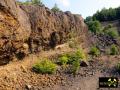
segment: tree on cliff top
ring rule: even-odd
[[[31,0],[31,3],[37,5],[42,5],[42,1],[40,0]]]
[[[56,2],[54,6],[51,10],[55,12],[60,11],[60,10],[57,5]]]
[[[42,1],[40,0],[27,0],[24,2],[20,2],[22,1],[17,0],[17,3],[20,4],[31,5],[29,4],[39,5],[43,5]]]

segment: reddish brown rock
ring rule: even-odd
[[[28,18],[27,14],[20,8],[19,7],[15,2],[14,0],[0,0],[0,64],[4,64],[9,62],[13,57],[13,56],[18,55],[19,57],[19,53],[23,50],[22,48],[24,43],[27,43],[24,41],[28,40],[29,37],[31,32],[31,25]]]
[[[16,56],[20,59],[22,59],[28,52],[29,49],[32,52],[38,52],[42,50],[42,49],[47,50],[51,48],[54,48],[56,45],[65,43],[71,36],[71,33],[75,33],[77,38],[77,36],[81,36],[80,39],[82,40],[83,35],[86,40],[87,28],[81,15],[75,15],[70,13],[69,11],[65,12],[54,12],[49,9],[43,5],[44,6],[32,5],[22,5],[20,6],[16,4],[15,0],[0,0],[0,64],[8,63],[12,58]]]
[[[22,5],[21,7],[29,16],[32,28],[32,32],[30,36],[30,40],[31,40],[30,44],[32,45],[31,47],[32,51],[36,51],[36,52],[41,50],[42,49],[46,49],[53,48],[58,44],[62,44],[67,41],[70,37],[71,33],[73,33],[73,31],[76,35],[76,37],[80,35],[85,35],[86,31],[87,33],[87,28],[81,15],[77,15],[71,14],[72,13],[68,11],[66,12],[54,12],[44,6],[28,5],[29,6]]]

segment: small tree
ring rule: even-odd
[[[57,5],[56,3],[53,8],[51,10],[55,12],[60,11],[60,10]]]
[[[89,21],[93,21],[93,18],[90,16],[88,16],[87,18],[86,16],[85,23],[88,23]]]
[[[42,1],[40,0],[31,0],[31,3],[37,5],[42,5]]]

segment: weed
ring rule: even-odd
[[[37,63],[33,66],[33,70],[38,73],[47,74],[45,73],[50,74],[56,73],[55,72],[57,68],[57,65],[50,61],[51,60],[46,59],[44,60],[43,60],[38,63]]]
[[[113,44],[110,49],[110,55],[118,55],[119,53],[118,47],[114,44]]]
[[[90,53],[91,55],[95,56],[99,56],[100,54],[100,50],[95,46],[91,48]]]

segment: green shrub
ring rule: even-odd
[[[116,28],[110,28],[107,33],[107,34],[113,38],[115,38],[119,37],[119,34]]]
[[[110,54],[113,55],[118,55],[119,53],[118,47],[116,45],[112,45],[110,49]]]
[[[86,56],[83,50],[82,49],[78,49],[75,54],[77,57],[78,55],[78,58],[82,59],[80,60],[85,60],[86,58]]]
[[[72,38],[68,43],[70,48],[77,48],[78,46],[78,41],[74,38]]]
[[[68,44],[70,48],[77,48],[78,46],[78,39],[73,37],[69,40]]]
[[[52,9],[50,9],[54,12],[56,12],[60,11],[60,10],[57,5],[56,3]]]
[[[79,60],[76,60],[72,62],[71,74],[72,72],[74,76],[75,75],[76,75],[80,67],[80,63]]]
[[[31,3],[37,5],[42,5],[42,1],[40,0],[31,0]]]
[[[68,55],[69,58],[68,63],[71,64],[72,64],[72,62],[77,60],[78,61],[80,62],[80,60],[86,60],[86,56],[82,49],[77,50],[74,54]]]
[[[99,34],[101,31],[101,27],[102,29],[101,24],[100,22],[95,20],[96,21],[91,21],[87,22],[87,23],[89,30],[95,34]]]
[[[114,25],[110,24],[106,27],[108,28],[112,28],[113,26]]]
[[[55,73],[56,69],[57,69],[57,65],[50,61],[50,60],[44,59],[46,60],[41,61],[38,63],[37,63],[33,66],[33,70],[36,72],[44,74],[48,73],[46,74],[51,74]]]
[[[120,73],[120,62],[119,62],[116,67],[116,68]]]
[[[78,71],[80,67],[80,63],[82,60],[86,60],[86,56],[82,49],[78,49],[75,53],[62,55],[59,59],[61,65],[62,63],[62,65],[69,64],[71,66],[70,71],[70,73],[74,74],[73,75],[77,74]]]
[[[91,48],[90,53],[92,55],[96,56],[100,55],[100,50],[96,47],[95,46]]]
[[[84,19],[85,23],[87,23],[90,21],[93,21],[93,18],[91,16],[87,16],[89,17],[86,17],[85,21]]]
[[[111,24],[108,25],[103,28],[103,32],[106,33],[108,32],[106,31],[110,31],[108,30],[114,26]]]
[[[62,65],[66,65],[68,61],[69,58],[65,55],[61,56],[59,59],[59,63]]]
[[[69,30],[71,31],[68,35],[69,39],[72,39],[76,37],[76,32],[75,31],[77,30],[74,29]]]
[[[72,64],[74,62],[72,61],[80,60],[78,56],[76,54],[72,54],[69,56],[68,63],[68,64]]]

